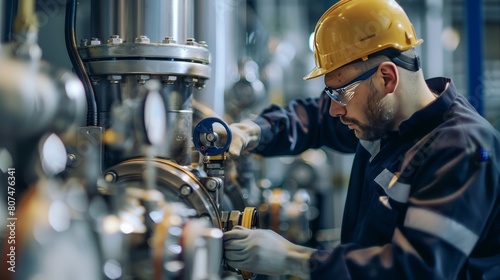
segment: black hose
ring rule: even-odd
[[[82,82],[85,90],[87,105],[87,126],[98,126],[98,115],[97,104],[95,94],[86,68],[81,59],[78,52],[75,32],[76,20],[77,0],[69,0],[66,5],[65,24],[65,39],[67,51],[75,72]]]

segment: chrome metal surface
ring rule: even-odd
[[[106,1],[96,0],[92,0],[91,5],[91,21],[92,36],[103,38],[108,38],[112,35],[117,34],[121,35],[126,42],[133,42],[135,38],[141,35],[146,35],[150,38],[152,42],[159,42],[167,36],[171,36],[179,42],[184,41],[192,33],[193,26],[192,22],[194,6],[192,0],[185,1],[177,0],[112,0]]]
[[[16,139],[35,135],[46,130],[51,130],[55,132],[61,132],[67,129],[71,124],[81,122],[85,108],[85,97],[81,82],[71,73],[51,68],[47,65],[40,67],[35,64],[30,64],[23,61],[0,57],[0,119],[7,120],[0,127],[0,138]]]
[[[153,159],[153,165],[157,170],[157,177],[156,182],[158,190],[163,193],[166,201],[171,202],[181,202],[185,204],[190,208],[194,209],[199,217],[205,217],[209,219],[214,228],[221,228],[221,219],[217,208],[210,196],[196,177],[187,169],[169,160],[159,159]],[[107,172],[112,171],[117,174],[116,183],[119,184],[127,183],[128,184],[133,183],[137,185],[143,185],[143,173],[146,166],[146,160],[143,158],[138,158],[125,161],[109,168]],[[185,196],[180,193],[185,191],[184,186],[189,186],[192,191]]]
[[[206,64],[210,63],[210,54],[207,48],[203,47],[177,44],[170,44],[148,43],[144,44],[130,43],[123,43],[121,44],[112,44],[91,46],[79,48],[79,52],[83,60],[98,59],[123,58],[138,58],[142,57],[153,58],[161,58],[173,60],[183,60],[197,63]]]
[[[200,64],[194,64],[189,62],[179,61],[167,61],[145,60],[119,60],[117,61],[98,61],[88,62],[88,66],[90,75],[115,75],[124,73],[131,74],[151,74],[174,75],[182,75],[195,76],[204,78],[208,78],[210,75],[210,68],[208,65]]]

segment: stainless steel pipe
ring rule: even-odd
[[[160,42],[166,37],[170,37],[178,43],[185,43],[186,39],[193,36],[193,21],[194,9],[192,0],[158,0],[154,1],[150,0],[112,0],[106,1],[96,0],[92,0],[91,27],[92,36],[102,39],[110,38],[111,35],[120,35],[125,42],[134,42],[134,39],[142,35],[146,35],[150,38],[151,42]]]

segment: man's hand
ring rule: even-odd
[[[268,275],[294,275],[305,279],[309,279],[309,259],[314,250],[313,249],[293,244],[280,235],[271,230],[259,229],[247,229],[236,225],[231,231],[224,233],[224,254],[227,264],[232,267],[245,271]]]
[[[255,148],[258,144],[260,139],[260,135],[261,131],[259,126],[255,123],[249,120],[246,120],[239,123],[234,123],[229,125],[232,135],[232,139],[231,144],[229,150],[229,155],[232,159],[236,159],[240,156],[242,152],[251,150]]]

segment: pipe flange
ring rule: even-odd
[[[194,209],[199,217],[208,217],[214,227],[221,228],[221,219],[217,207],[215,203],[200,181],[190,172],[181,166],[169,160],[163,159],[153,159],[153,163],[148,163],[145,158],[135,158],[120,163],[108,169],[104,174],[111,171],[115,173],[117,178],[114,183],[118,185],[132,183],[138,185],[143,184],[143,172],[147,164],[152,164],[156,169],[157,175],[155,184],[158,190],[163,193],[167,201],[174,202],[183,202],[190,208]],[[186,189],[189,189],[189,193],[187,193]]]

